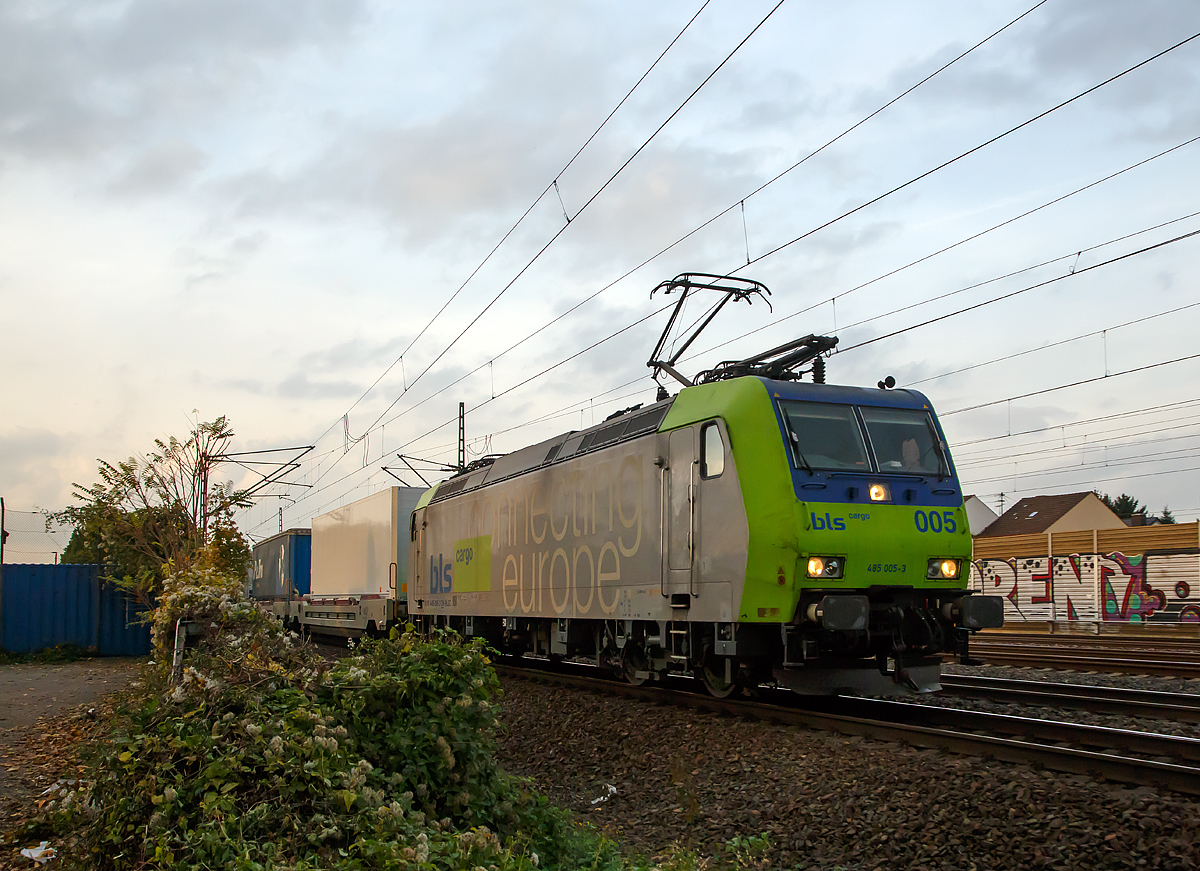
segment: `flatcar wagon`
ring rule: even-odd
[[[718,697],[769,681],[802,693],[894,695],[939,689],[941,660],[948,654],[966,659],[970,632],[1002,623],[1002,601],[967,590],[971,539],[957,475],[938,420],[927,398],[914,390],[846,387],[746,375],[696,384],[646,407],[636,407],[588,429],[568,433],[477,465],[426,491],[411,516],[407,612],[420,626],[449,626],[469,636],[482,636],[502,651],[551,657],[583,656],[636,682],[695,672]]]

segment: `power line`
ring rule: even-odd
[[[965,460],[960,456],[956,456],[955,463],[958,468],[985,468],[1007,463],[1022,461],[1027,462],[1035,458],[1054,459],[1065,453],[1085,454],[1091,452],[1112,450],[1116,451],[1160,445],[1192,439],[1200,438],[1200,432],[1193,432],[1188,434],[1133,441],[1088,442],[1071,445],[1059,445],[1005,455],[988,456]],[[1160,431],[1169,431],[1173,429],[1195,428],[1195,423],[1156,431],[1147,431],[1147,435]],[[1141,456],[1155,456],[1158,454],[1144,454]],[[1187,450],[1182,448],[1174,450]]]
[[[1118,449],[1198,437],[1200,433],[1196,433],[1130,442],[1127,439],[1184,429],[1195,429],[1200,423],[1197,417],[1193,416],[1166,421],[1174,425],[1150,429],[1142,425],[1086,433],[1084,437],[1108,437],[1102,440],[1077,442],[1070,445],[1063,443],[1035,442],[1025,446],[1037,449],[1023,452],[995,453],[955,453],[957,466],[979,466],[1011,461],[1023,457],[1044,456],[1065,451],[1083,451],[1113,448]],[[1177,419],[1186,423],[1174,423]]]
[[[1164,404],[1144,407],[1088,419],[1041,427],[998,436],[993,436],[958,443],[958,447],[967,446],[1054,430],[1070,428],[1084,425],[1127,417],[1200,404],[1200,400],[1190,399]]]
[[[834,218],[829,220],[774,248],[733,270],[734,274],[793,245],[802,240],[916,183],[1063,108],[1181,47],[1200,37],[1200,31],[1142,61],[1017,125],[885,192]]]
[[[871,339],[847,348],[847,351],[924,326],[976,309],[1061,280],[1083,274],[1092,270],[1113,264],[1140,254],[1149,252],[1200,234],[1198,230],[1121,255],[1074,272],[1053,278],[965,308],[955,312],[949,313],[916,325]],[[523,386],[625,332],[666,310],[669,306],[665,306],[600,339],[576,353],[546,368],[473,407],[470,411],[473,412],[499,398]],[[1193,356],[1151,365],[1092,379],[1088,379],[1071,384],[1034,392],[1021,396],[942,413],[942,418],[965,411],[1039,394],[1100,380],[1104,377],[1114,377],[1189,359],[1200,357],[1198,354]],[[410,446],[421,439],[454,422],[455,418],[444,422],[400,446],[400,450]],[[356,470],[328,484],[331,486],[345,480],[360,470]],[[296,501],[296,505],[305,500],[308,496],[301,496]],[[386,422],[391,423],[395,418]]]
[[[842,349],[842,353],[861,348],[879,341],[955,317],[1063,280],[1083,275],[1094,270],[1109,266],[1133,257],[1153,251],[1196,236],[1200,234],[1200,230],[1195,230],[1161,242],[1153,244],[1065,274],[953,311],[858,343]]]
[[[823,151],[862,125],[916,90],[1012,26],[1044,4],[1048,0],[1043,0],[1032,7],[917,82],[823,144],[775,176],[700,224],[668,245],[662,248],[559,315],[550,321],[493,358],[497,359],[513,350],[551,326],[574,312],[620,282],[631,276],[730,212],[737,208],[742,207],[746,201],[780,180],[803,164]],[[781,319],[760,329],[765,329],[806,311],[807,309]],[[1175,149],[1169,150],[1144,161],[1148,162]],[[1132,166],[1111,175],[1114,177],[1134,167]],[[922,259],[926,259],[942,252],[935,252]],[[1093,183],[1093,186],[1107,180],[1102,179]],[[745,337],[759,331],[755,330],[739,338]],[[1026,215],[1020,215],[1008,222],[1017,220]],[[1061,198],[1064,199],[1080,191],[1076,191]],[[888,276],[884,275],[872,281],[876,281]],[[853,288],[842,295],[849,293],[858,288]],[[1032,214],[1036,209],[1025,214]],[[914,261],[910,266],[921,261]],[[909,267],[905,266],[895,272]]]
[[[1169,458],[1141,459],[1133,459],[1103,464],[1090,464],[1068,467],[1008,474],[979,479],[971,479],[974,484],[993,483],[997,481],[1017,480],[1067,474],[1074,472],[1087,472],[1102,468],[1117,468],[1140,465],[1146,463],[1168,462],[1194,459],[1198,454],[1193,453]],[[1102,481],[1121,480],[1126,477],[1137,477],[1193,471],[1192,469],[1176,469],[1159,472],[1134,474],[1105,479],[1093,479],[1094,484]]]
[[[827,303],[833,303],[847,295],[912,267],[1056,203],[1197,141],[1200,137],[1195,137],[1064,195],[949,245],[840,293],[712,346],[686,358],[693,359],[745,339],[809,312]],[[1085,248],[1056,257],[942,294],[938,295],[841,327],[845,330],[909,310],[1049,265],[1069,259],[1200,215],[1200,210]]]
[[[728,62],[787,0],[779,0],[763,18],[705,78],[684,100],[583,204],[579,209],[534,255],[521,269],[434,359],[425,368],[414,380],[414,384],[444,357],[458,342],[523,275],[566,230],[612,183]],[[394,402],[380,415],[380,419],[394,406]]]
[[[568,316],[588,302],[594,299],[600,294],[614,286],[620,281],[628,277],[679,244],[725,214],[733,208],[739,205],[745,206],[744,205],[745,200],[754,196],[781,179],[790,173],[808,160],[815,156],[834,144],[848,134],[864,124],[871,119],[913,92],[937,76],[956,63],[961,60],[998,35],[1011,27],[1044,4],[1047,0],[1041,0],[1025,12],[1019,15],[969,48],[961,53],[957,56],[920,80],[870,113],[848,128],[832,138],[816,149],[808,154],[800,160],[793,164],[789,167],[755,189],[745,196],[740,198],[738,202],[715,215],[676,241],[662,249],[615,280],[604,286],[575,305],[535,331],[513,345],[492,359],[489,363],[510,352],[538,334],[563,318]],[[702,6],[700,10],[696,14],[680,33],[660,56],[658,60],[654,61],[656,65],[661,59],[687,28],[703,10],[706,7]],[[376,381],[355,403],[355,405],[377,384],[392,367],[389,366],[388,370],[382,375]],[[629,93],[622,101],[622,104],[633,91],[649,73],[649,69]],[[535,201],[535,205],[555,183],[552,182],[539,196],[538,200]],[[458,383],[466,377],[479,371],[479,367],[467,375],[453,383]],[[580,149],[567,165],[569,167],[573,160],[582,152],[583,148],[582,146]],[[615,108],[611,114],[605,119],[605,123],[614,115],[616,110]],[[389,407],[385,409],[384,414],[396,404],[394,400]],[[408,349],[407,347],[397,360],[400,361],[408,350]],[[779,6],[775,6],[767,16],[769,18]],[[597,127],[597,131],[589,138],[588,143],[600,131]],[[404,393],[407,393],[408,389],[413,385],[405,385]],[[478,267],[467,280],[469,281],[478,270]],[[365,431],[368,433],[373,429],[374,424]],[[517,221],[518,225],[525,216],[523,215],[521,219]],[[560,175],[568,167],[566,167],[558,174]],[[568,216],[568,224],[572,218]],[[506,234],[504,238],[506,239],[509,234]],[[410,343],[409,347],[410,349],[413,343]],[[503,238],[500,244],[502,244],[504,240]],[[457,296],[458,291],[456,291],[455,296]],[[765,23],[766,18],[762,19]],[[753,36],[753,30],[750,35]],[[621,107],[619,103],[617,108]],[[586,141],[584,147],[586,147],[587,143]],[[327,435],[329,430],[325,431]],[[530,210],[534,207],[531,205]],[[511,229],[508,233],[512,233]],[[354,408],[353,404],[350,408]],[[527,210],[526,215],[527,215],[529,210]],[[705,6],[708,5],[706,1]],[[734,51],[738,50],[736,47]],[[701,87],[704,86],[702,82]],[[498,243],[497,248],[500,247]],[[421,337],[419,334],[417,338]],[[515,229],[516,225],[512,228]],[[487,256],[490,257],[491,253]],[[740,49],[740,43],[738,47]],[[653,70],[653,64],[651,68]],[[463,286],[465,287],[465,281]],[[416,339],[413,340],[415,343]],[[395,363],[392,364],[394,367]]]
[[[945,417],[964,412],[970,411],[1053,392],[1131,374],[1147,371],[1181,362],[1200,359],[1200,354],[1194,354],[1107,374],[1056,386],[1001,399],[940,413],[940,417]]]
[[[573,216],[569,217],[566,222],[525,264],[507,284],[492,298],[418,375],[408,386],[408,390],[424,377],[492,307],[540,258],[581,214],[586,210],[688,104],[776,12],[787,0],[779,0],[755,26],[643,142],[626,160],[585,202]],[[365,432],[371,432],[402,397],[404,392],[386,407]]]
[[[1176,313],[1199,306],[1200,302],[1196,302],[1147,316],[1047,344],[1034,348],[985,361],[948,372],[907,383],[903,387],[910,387],[1002,362],[1008,361],[1024,356],[1100,335]]]
[[[375,388],[380,382],[402,359],[496,253],[524,221],[550,190],[557,189],[558,180],[573,164],[686,32],[712,0],[705,1],[640,77],[557,173],[552,180],[513,224],[434,315],[408,344],[397,358],[351,405],[341,417],[345,416]],[[336,425],[336,421],[318,439],[329,433]],[[406,385],[405,393],[411,385]]]
[[[874,202],[876,202],[880,199],[893,193],[902,188],[912,184],[918,181],[922,178],[926,177],[930,174],[937,171],[937,170],[945,167],[956,161],[961,159],[966,156],[994,142],[1003,137],[1008,135],[1013,132],[1039,119],[1060,108],[1070,103],[1075,101],[1088,94],[1107,84],[1108,84],[1140,67],[1160,57],[1168,52],[1173,50],[1187,43],[1196,38],[1196,36],[1200,36],[1200,34],[1197,34],[1184,40],[1172,47],[1167,49],[1140,63],[1128,69],[1123,72],[1116,75],[1096,85],[1068,100],[1061,103],[1054,107],[1027,121],[1022,124],[1007,131],[995,137],[969,151],[941,165],[940,166],[928,171],[920,176],[907,182],[903,185],[877,197],[873,200],[863,204],[855,209],[838,218],[833,219],[833,221],[828,222],[820,227],[816,228],[805,235],[811,235],[811,233],[824,227],[829,225],[829,224],[841,219],[841,217],[845,217],[855,212],[859,211]],[[805,236],[802,236],[795,239],[783,246],[779,246],[778,248],[774,249],[766,254],[761,256],[754,261],[755,262],[773,254],[776,253],[789,245],[794,243],[794,242],[798,241]],[[454,340],[448,348],[439,355],[438,360],[435,360],[433,364],[426,368],[425,372],[428,372],[431,367],[439,360],[440,360],[443,355],[453,346],[454,342],[457,342],[459,338],[461,338],[463,334],[465,334],[466,330],[464,330],[463,333],[460,333],[459,337]],[[478,321],[479,318],[483,316],[483,315],[490,307],[492,303],[489,303],[489,306],[482,311],[468,326],[467,329],[469,329],[474,323]],[[521,273],[519,273],[513,280],[505,289],[501,291],[501,294],[510,287],[511,287],[514,282],[520,277]],[[520,386],[528,382],[529,378],[527,380],[516,386]],[[388,408],[394,407],[395,402]],[[593,197],[597,195],[600,193],[598,192]],[[634,159],[631,156],[630,160]],[[555,237],[556,239],[558,234],[557,233]],[[499,298],[499,294],[496,298],[497,299]],[[923,325],[916,325],[921,327]],[[562,230],[558,233],[561,234]],[[541,249],[544,251],[546,248]],[[778,6],[774,7],[778,9]],[[636,152],[634,156],[636,158]],[[547,247],[548,245],[551,243],[547,243]],[[510,392],[509,390],[504,392]],[[386,415],[386,409],[384,413]],[[878,337],[881,338],[886,338],[884,337]],[[773,8],[772,12],[775,10]],[[747,39],[750,37],[748,35]],[[618,169],[618,174],[620,171]],[[611,178],[610,180],[609,184],[611,182]],[[609,183],[606,183],[606,187],[607,185]],[[589,204],[591,201],[589,199]],[[1172,241],[1177,241],[1176,239]],[[526,269],[529,267],[527,265]],[[524,271],[522,269],[522,274]],[[493,304],[494,302],[496,300],[493,300]],[[860,347],[859,345],[855,347]],[[537,375],[533,377],[538,377]],[[628,162],[625,164],[628,165]],[[550,241],[553,242],[553,239]],[[877,339],[872,341],[879,340]],[[613,177],[615,178],[615,174]],[[585,206],[586,209],[586,203]],[[578,212],[577,215],[578,217]],[[567,358],[570,359],[572,358]],[[545,370],[548,371],[550,370]]]

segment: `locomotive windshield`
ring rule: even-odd
[[[947,476],[951,473],[928,412],[918,409],[859,407],[867,435],[865,440],[854,406],[847,405],[779,400],[791,451],[794,467],[811,472],[817,469],[829,471],[873,471]]]
[[[800,469],[851,470],[865,472],[870,470],[866,446],[852,407],[847,405],[801,402],[781,400],[780,405],[787,428],[794,464]]]
[[[864,407],[860,409],[880,471],[885,472],[891,471],[918,474],[950,475],[941,449],[940,442],[928,413],[919,409],[877,408]]]

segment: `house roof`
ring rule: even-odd
[[[1043,533],[1086,498],[1093,494],[1089,491],[1078,493],[1029,497],[1020,500],[986,528],[976,537],[989,537],[1013,535]]]

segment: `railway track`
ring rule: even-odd
[[[986,699],[999,702],[1018,703],[1034,706],[1072,708],[1098,713],[1163,719],[1186,723],[1200,723],[1200,695],[1081,685],[944,674],[941,679],[944,695]]]
[[[1045,768],[1140,786],[1147,785],[1200,796],[1200,740],[1093,726],[870,699],[818,698],[802,697],[783,691],[765,693],[761,700],[717,699],[700,692],[656,686],[638,686],[562,671],[546,671],[496,664],[498,673],[512,678],[553,683],[560,686],[713,712],[728,716],[751,718],[811,729],[908,744],[1017,763],[1038,764]]]
[[[1164,676],[1182,678],[1200,678],[1200,639],[1192,636],[1132,635],[1105,635],[1026,633],[998,631],[981,634],[972,639],[971,648],[973,656],[989,664]]]

